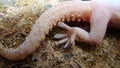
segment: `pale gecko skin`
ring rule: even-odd
[[[65,49],[68,45],[75,44],[74,41],[76,37],[77,36],[81,42],[82,41],[91,44],[91,45],[98,44],[101,42],[105,34],[108,23],[110,23],[109,25],[110,27],[114,27],[119,28],[120,24],[120,0],[113,0],[115,1],[109,0],[100,0],[100,3],[99,0],[94,0],[92,1],[68,1],[60,3],[59,4],[54,6],[46,11],[37,19],[35,24],[33,26],[31,30],[29,35],[27,36],[25,40],[21,45],[14,49],[9,49],[5,48],[1,43],[0,46],[0,55],[5,58],[11,60],[20,60],[24,59],[29,55],[35,51],[40,45],[41,41],[43,41],[45,37],[45,35],[49,33],[50,30],[52,30],[52,28],[58,25],[59,26],[63,28],[67,29],[70,34],[69,35],[65,34],[59,34],[55,35],[55,38],[58,38],[67,37],[61,41],[58,42],[58,44],[63,43],[67,41],[67,42],[64,47]],[[83,21],[86,21],[90,22],[90,31],[89,33],[86,31],[80,28],[76,27],[70,27],[67,25],[60,22],[64,22],[66,19],[68,23],[71,19],[73,21],[77,19],[79,23],[82,17]]]

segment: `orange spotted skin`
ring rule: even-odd
[[[94,13],[98,12],[97,11],[101,11],[100,9],[104,9],[106,8],[100,8],[98,9],[100,10],[97,10],[95,9],[99,7],[99,4],[98,7],[94,7],[94,4],[96,4],[96,1],[95,3],[90,1],[78,1],[80,2],[74,1],[68,1],[60,3],[59,4],[54,6],[46,11],[37,19],[35,24],[33,26],[31,30],[29,35],[27,36],[25,40],[18,48],[14,49],[8,49],[1,45],[0,46],[0,55],[6,58],[7,59],[12,60],[16,61],[14,60],[19,60],[24,59],[29,55],[34,52],[35,52],[36,49],[40,46],[40,42],[44,40],[46,34],[48,34],[50,30],[52,30],[53,27],[57,25],[58,21],[60,21],[64,22],[66,19],[68,23],[71,19],[72,21],[77,20],[79,23],[81,19],[81,18],[85,21],[90,21],[91,26],[91,30],[90,33],[86,33],[85,31],[85,33],[82,38],[83,38],[83,40],[88,42],[89,43],[98,43],[102,41],[100,40],[102,40],[106,30],[107,24],[107,23],[111,17],[111,13],[108,12],[108,10],[102,11],[101,17],[102,16],[104,17],[100,18],[99,17],[100,13],[96,13],[99,15],[97,17]],[[99,31],[98,30],[99,28],[103,28]],[[93,18],[97,18],[97,19],[96,21],[95,19]],[[103,20],[101,19],[105,19],[105,21]],[[99,23],[100,20],[100,22],[102,22],[103,23]],[[79,34],[78,32],[78,36],[80,36]],[[103,15],[105,14],[106,16]],[[95,22],[97,23],[92,23]],[[99,25],[100,27],[97,26]],[[97,20],[99,20],[98,22]],[[102,26],[103,25],[105,26]],[[84,31],[83,32],[84,34]],[[90,36],[87,36],[88,35]],[[90,39],[91,38],[93,39]]]

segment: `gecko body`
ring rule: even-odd
[[[52,30],[53,27],[58,25],[59,26],[63,28],[67,29],[70,34],[59,34],[55,35],[55,38],[60,38],[65,37],[64,39],[59,41],[58,44],[66,42],[65,47],[69,46],[67,45],[75,44],[74,41],[77,36],[81,41],[83,41],[92,45],[93,44],[99,44],[102,40],[105,34],[108,23],[111,22],[110,25],[112,27],[119,27],[120,25],[120,6],[112,3],[111,1],[110,5],[109,3],[106,3],[113,0],[107,0],[105,1],[107,2],[102,1],[100,2],[96,0],[97,1],[68,1],[60,3],[54,6],[46,11],[37,19],[35,23],[31,29],[30,33],[29,34],[26,38],[24,42],[18,47],[14,49],[8,49],[3,46],[0,43],[0,55],[10,60],[19,60],[24,59],[29,55],[35,51],[40,45],[40,42],[44,40],[46,34],[48,34],[50,30]],[[80,22],[82,18],[83,21],[87,21],[90,22],[90,31],[89,33],[86,31],[80,28],[76,27],[71,27],[63,23],[66,19],[68,23],[71,19],[73,21],[78,20],[76,21]],[[115,1],[120,2],[119,0],[115,0]]]

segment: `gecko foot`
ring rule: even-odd
[[[64,48],[66,48],[71,45],[75,45],[75,41],[76,33],[74,29],[74,27],[71,27],[61,22],[60,23],[59,21],[58,26],[67,30],[68,30],[67,33],[68,34],[57,34],[53,37],[56,39],[63,39],[59,41],[58,41],[56,45],[64,44],[65,42]]]

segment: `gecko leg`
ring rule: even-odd
[[[75,38],[78,37],[78,41],[86,42],[87,43],[91,45],[95,45],[101,43],[106,31],[108,23],[112,15],[110,14],[113,14],[109,11],[107,10],[110,10],[103,7],[102,6],[104,5],[97,3],[99,4],[96,4],[94,5],[98,7],[93,7],[94,11],[92,11],[92,13],[90,17],[90,32],[88,32],[80,28],[76,27],[71,27],[61,22],[58,23],[58,26],[67,30],[68,30],[67,36],[68,40],[67,38],[67,42],[64,47],[64,48],[68,47],[70,45],[74,45],[75,43]],[[60,37],[58,38],[60,38],[64,37],[62,36]],[[99,10],[98,8],[99,6]],[[66,42],[65,40],[64,42]]]

